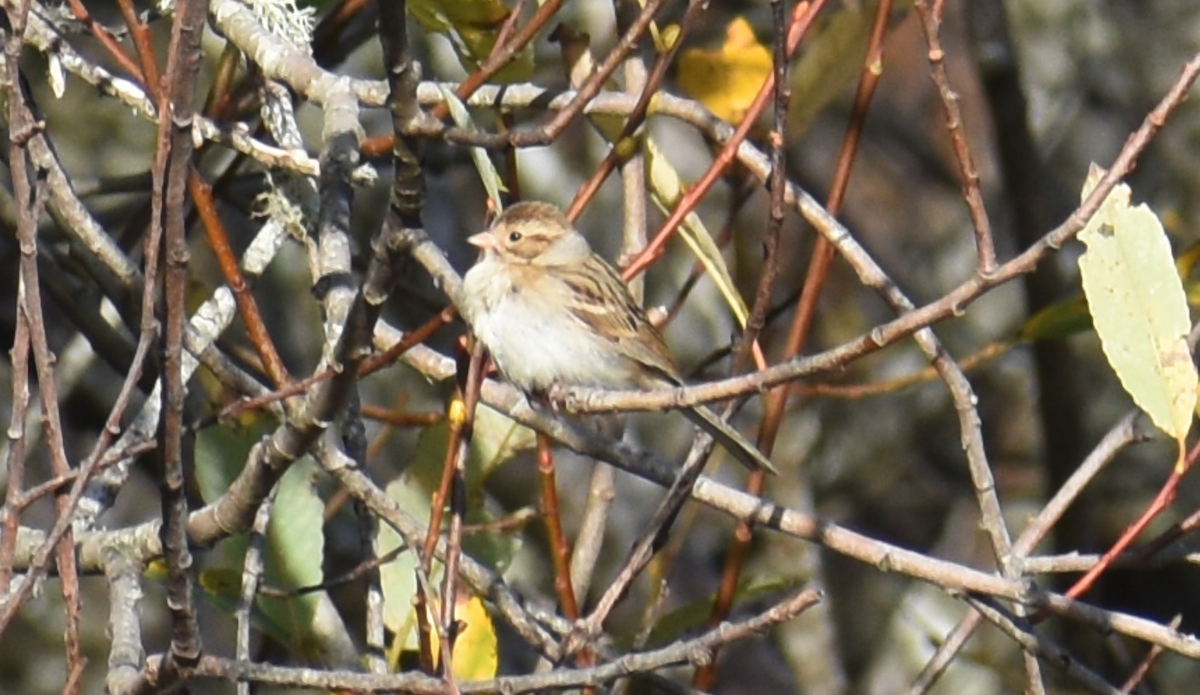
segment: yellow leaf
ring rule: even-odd
[[[498,641],[494,625],[481,599],[475,596],[460,592],[455,604],[454,619],[459,631],[454,641],[450,670],[457,681],[482,681],[494,679],[498,669]],[[417,647],[415,634],[411,639],[401,639],[399,634],[389,649],[389,663],[395,672],[402,670],[408,654],[415,654]],[[429,636],[435,668],[440,668],[442,652],[437,629],[432,629]],[[425,614],[431,628],[436,624],[440,610],[436,601],[426,605]],[[412,617],[414,625],[416,615],[414,610]]]
[[[1084,290],[1105,355],[1127,391],[1158,427],[1182,443],[1188,432],[1197,401],[1197,372],[1185,339],[1191,325],[1183,287],[1176,272],[1167,237],[1157,217],[1145,204],[1130,207],[1130,188],[1122,183],[1114,188],[1078,237],[1088,246],[1079,263]],[[1086,198],[1104,172],[1093,164],[1082,193]]]
[[[451,672],[458,681],[476,681],[489,680],[495,677],[498,665],[497,638],[494,626],[481,600],[474,596],[460,596],[455,607],[455,618],[462,628],[455,641],[452,657]]]
[[[664,53],[672,48],[680,38],[681,29],[678,24],[671,24],[666,27],[660,32],[654,33],[655,46],[658,51]],[[656,28],[656,24],[651,24],[652,31]]]
[[[770,51],[756,40],[750,24],[740,16],[728,25],[724,44],[718,50],[688,49],[679,55],[679,85],[684,93],[702,103],[717,116],[731,122],[740,122],[772,69],[772,59]]]

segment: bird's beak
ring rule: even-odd
[[[495,236],[489,231],[485,231],[471,236],[466,240],[471,244],[485,250],[494,248],[497,244]]]

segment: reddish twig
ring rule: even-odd
[[[1093,191],[1064,222],[1012,259],[1002,264],[988,277],[976,275],[945,293],[943,297],[924,306],[908,308],[898,317],[836,347],[802,359],[797,357],[756,373],[669,390],[645,391],[615,391],[585,390],[568,396],[565,405],[575,412],[609,412],[619,410],[675,408],[735,397],[818,373],[842,368],[851,361],[892,344],[938,321],[962,314],[966,306],[991,289],[1034,270],[1037,265],[1078,234],[1116,184],[1131,172],[1140,155],[1183,101],[1200,74],[1200,52],[1190,57],[1164,96],[1133,133]],[[871,285],[890,299],[904,296],[870,260],[849,244],[845,252],[858,271],[872,280]],[[805,215],[810,208],[800,205]]]
[[[187,185],[204,230],[207,243],[218,262],[223,278],[234,295],[250,341],[254,346],[268,376],[275,386],[282,386],[291,380],[287,370],[273,343],[254,298],[250,291],[217,212],[211,189],[193,169],[188,176]]]
[[[1181,466],[1175,467],[1155,498],[1147,507],[1139,518],[1127,528],[1113,545],[1090,570],[1063,594],[1070,599],[1077,599],[1087,591],[1101,574],[1106,571],[1113,562],[1141,533],[1152,521],[1172,503],[1176,495],[1179,484],[1186,473],[1200,455],[1200,441],[1188,453]]]
[[[1153,645],[1140,661],[1137,666],[1120,688],[1121,692],[1126,693],[1133,692],[1146,678],[1155,664],[1160,660],[1166,650],[1160,645]],[[1182,622],[1182,615],[1176,614],[1168,624],[1171,629],[1176,630]]]
[[[774,1],[776,33],[774,68],[776,89],[774,126],[770,136],[772,166],[770,182],[770,226],[766,245],[768,270],[764,271],[739,353],[749,354],[765,321],[778,263],[779,231],[784,221],[784,192],[786,187],[784,153],[787,113],[786,68],[787,54],[797,49],[793,46],[784,46],[784,5]],[[878,5],[851,118],[840,154],[828,207],[830,214],[835,215],[850,178],[850,171],[870,99],[882,70],[883,37],[886,32],[891,0],[884,0]],[[739,522],[721,574],[721,581],[708,625],[718,624],[729,616],[755,528],[743,521]],[[757,444],[764,454],[771,455],[784,417],[788,387],[777,387],[768,394]],[[815,305],[815,296],[822,285],[833,257],[833,247],[824,236],[818,236],[805,284],[809,288],[808,278],[816,278],[811,294],[810,305]],[[811,307],[807,313],[800,307],[794,319],[785,349],[785,357],[796,355],[805,342],[812,316]],[[691,684],[702,690],[711,689],[716,681],[716,659],[697,670]],[[756,497],[762,495],[767,475],[760,471],[752,471],[746,481],[746,492]],[[801,292],[800,301],[804,305],[805,293]]]
[[[183,342],[187,316],[186,296],[190,253],[186,237],[186,192],[193,151],[190,126],[195,113],[195,88],[201,61],[200,43],[207,13],[207,0],[182,0],[178,3],[169,46],[163,87],[158,93],[159,121],[152,177],[154,182],[152,227],[161,231],[148,237],[161,245],[164,261],[163,285],[164,329],[160,344],[163,352],[162,371],[162,417],[158,433],[162,524],[159,535],[167,571],[167,604],[173,625],[165,679],[155,685],[168,688],[181,669],[194,665],[200,656],[201,640],[193,596],[192,561],[188,536],[188,503],[185,491],[185,468],[190,470],[195,444],[185,429],[183,419],[187,389],[183,374]]]
[[[133,5],[132,0],[117,0],[120,11],[132,38],[144,76],[143,82],[150,94],[157,94],[162,90],[160,73],[157,64],[150,31],[148,26],[138,17],[137,10]]]
[[[456,314],[452,307],[448,307],[418,328],[405,335],[403,339],[384,352],[372,356],[364,360],[358,369],[358,377],[364,377],[394,362],[401,355],[413,347],[426,341],[439,329],[453,319]],[[223,421],[239,416],[244,412],[262,407],[305,392],[314,385],[332,378],[338,374],[337,370],[331,367],[300,380],[291,382],[266,395],[259,397],[242,399],[225,407],[211,419],[217,421]]]
[[[315,27],[312,40],[314,53],[319,55],[327,50],[330,42],[337,38],[351,20],[369,6],[373,0],[340,0],[336,6],[326,14],[324,18]]]
[[[563,614],[571,621],[579,620],[580,614],[571,583],[569,563],[570,549],[562,527],[560,510],[558,502],[554,461],[549,438],[539,433],[538,437],[537,458],[539,477],[541,482],[542,506],[542,513],[548,536],[550,552],[554,571],[554,584]]]
[[[21,13],[15,21],[17,32],[5,45],[7,81],[13,88],[5,95],[9,102],[6,117],[11,129],[7,163],[11,169],[14,200],[18,202],[15,236],[21,251],[19,264],[18,313],[24,325],[21,338],[24,344],[14,348],[14,358],[21,354],[26,361],[32,349],[41,407],[40,418],[53,474],[60,477],[73,473],[65,449],[54,356],[48,340],[39,279],[37,225],[44,210],[48,191],[43,178],[31,174],[27,138],[18,138],[15,134],[24,131],[31,135],[39,130],[16,82],[22,30],[27,14]],[[78,692],[77,672],[82,671],[84,660],[80,639],[81,600],[74,534],[68,526],[55,546],[56,562],[65,609],[64,646],[67,670],[72,678],[63,693]],[[74,512],[74,504],[68,490],[59,488],[55,494],[56,523],[70,522]],[[15,432],[25,434],[25,415],[28,405],[27,394],[13,394],[20,403],[21,419]],[[18,468],[16,494],[19,495],[23,476],[25,448],[15,447],[22,459],[13,465]],[[27,363],[18,369],[23,387],[29,388]],[[9,509],[5,516],[19,517],[19,509]],[[23,581],[27,584],[34,582],[34,578],[28,574]],[[18,601],[15,597],[5,593],[6,601]]]
[[[483,381],[483,349],[476,347],[468,358],[466,373],[460,377],[462,400],[451,404],[446,448],[443,459],[442,473],[437,490],[432,497],[429,521],[420,557],[422,570],[427,575],[431,572],[434,556],[441,533],[441,526],[448,500],[452,499],[456,480],[459,476],[459,466],[464,457],[464,445],[469,446],[470,433],[467,418],[473,418],[473,408],[478,404],[479,384]],[[422,666],[430,673],[436,672],[432,649],[431,627],[428,621],[430,600],[425,591],[420,591],[417,600]],[[439,660],[444,672],[449,663],[445,656],[451,653],[446,644],[447,634],[453,632],[451,621],[445,619],[447,609],[452,613],[455,597],[443,590],[441,607],[438,612],[442,617],[438,624],[440,653],[444,656]],[[446,574],[450,574],[449,559],[451,554],[448,541]],[[471,402],[467,403],[466,393],[476,394]]]
[[[108,29],[94,18],[80,0],[68,0],[68,5],[74,17],[88,26],[91,33],[117,62],[132,78],[141,83],[149,89],[157,89],[157,81],[153,87],[147,84],[146,77],[143,71],[132,59]]]
[[[837,215],[841,209],[857,152],[868,108],[883,69],[883,46],[891,4],[890,0],[883,0],[878,6],[850,118],[840,152],[832,183],[827,208],[831,215]],[[796,307],[796,314],[790,327],[784,350],[784,359],[798,355],[806,342],[815,312],[818,298],[834,256],[834,247],[825,236],[819,236],[816,240],[809,267]],[[772,447],[775,434],[781,422],[789,390],[786,386],[772,390],[768,397],[763,428],[769,435],[770,441],[760,442],[760,446]]]
[[[458,601],[458,575],[462,549],[462,536],[467,503],[466,496],[465,471],[473,436],[473,423],[480,397],[480,391],[486,368],[486,356],[482,345],[476,344],[471,354],[463,400],[462,422],[456,435],[452,433],[448,450],[454,452],[453,466],[450,470],[450,484],[448,488],[439,489],[439,493],[448,494],[451,515],[446,541],[440,622],[441,633],[444,637],[441,643],[443,670],[449,692],[457,691],[454,679],[452,661],[456,640],[459,630],[455,612]]]
[[[455,95],[464,100],[470,97],[476,90],[507,65],[520,51],[524,49],[559,10],[566,0],[549,0],[540,6],[528,23],[511,36],[511,40],[502,40],[511,27],[510,23],[517,15],[516,8],[512,11],[501,31],[490,55],[455,90]],[[444,103],[432,110],[431,115],[441,121],[448,115],[449,107]]]
[[[545,434],[537,433],[537,458],[539,477],[541,484],[541,510],[548,536],[549,550],[554,571],[554,585],[563,615],[572,622],[578,621],[581,616],[571,577],[571,549],[562,526],[561,512],[557,492],[556,473],[550,439]],[[595,664],[595,653],[586,646],[575,655],[575,664],[586,668]],[[584,689],[585,695],[596,695],[593,688]]]
[[[242,52],[232,43],[228,43],[223,50],[218,62],[203,112],[218,121],[233,118],[233,111],[236,81]],[[244,157],[240,156],[232,160],[225,171],[230,172],[235,170]]]

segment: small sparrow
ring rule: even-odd
[[[613,389],[677,387],[683,383],[660,334],[634,300],[617,271],[591,250],[585,238],[575,230],[556,206],[539,202],[522,202],[507,209],[488,230],[470,237],[467,241],[483,250],[480,260],[464,275],[462,314],[508,381],[529,394],[564,387],[593,387]],[[696,406],[683,411],[747,467],[760,467],[775,473],[770,461],[744,437],[706,407]]]

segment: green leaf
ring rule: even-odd
[[[1092,329],[1092,318],[1088,310],[1086,300],[1081,294],[1066,300],[1057,302],[1044,308],[1028,319],[1019,331],[1019,339],[1029,341],[1060,339],[1084,332]]]
[[[409,548],[400,553],[396,558],[380,567],[381,588],[384,600],[383,607],[383,623],[396,635],[395,642],[407,649],[415,649],[417,645],[413,600],[417,593],[416,566],[416,554]],[[403,476],[391,482],[386,489],[386,494],[408,513],[419,519],[429,519],[430,495],[418,486],[410,484],[408,476]],[[376,555],[381,557],[401,547],[404,543],[398,533],[385,523],[380,523],[376,543]]]
[[[1078,237],[1088,246],[1079,261],[1083,287],[1105,355],[1128,393],[1160,429],[1181,442],[1189,431],[1197,400],[1197,374],[1186,340],[1190,324],[1185,294],[1172,258],[1169,242],[1158,218],[1143,204],[1131,208],[1129,187],[1123,184],[1115,187]],[[1094,165],[1082,192],[1085,199],[1104,172]]]
[[[199,573],[198,583],[207,599],[220,610],[231,615],[235,613],[239,605],[242,573],[240,569],[219,566],[206,568]],[[286,625],[275,622],[274,618],[264,613],[258,605],[251,608],[250,620],[254,629],[269,636],[281,644],[291,644],[294,637],[293,631]]]
[[[312,478],[318,470],[311,458],[303,458],[292,465],[279,482],[268,531],[266,564],[264,578],[269,584],[287,590],[320,584],[323,580],[324,504],[313,488]],[[299,654],[311,658],[317,657],[322,649],[321,643],[314,635],[314,621],[324,596],[322,591],[287,598],[260,597],[258,603],[264,615],[274,624],[283,626],[291,637],[286,642]]]
[[[468,494],[468,506],[472,508],[481,506],[482,487],[489,475],[499,466],[520,452],[532,449],[536,446],[536,436],[529,428],[519,425],[507,416],[481,404],[476,410],[472,438],[465,471]],[[440,483],[449,437],[449,417],[435,425],[425,428],[420,435],[411,463],[405,469],[407,476],[412,478],[426,492],[433,492]]]
[[[720,250],[698,214],[691,210],[680,223],[679,234],[701,263],[731,309],[739,326],[744,328],[749,317],[749,309],[738,292]],[[685,192],[685,187],[681,176],[652,138],[647,137],[645,144],[647,168],[652,200],[665,215],[669,215],[682,199]]]
[[[650,646],[667,644],[676,640],[685,633],[704,628],[711,618],[713,607],[713,598],[705,598],[674,609],[662,617],[654,627],[647,642]],[[733,601],[735,605],[767,596],[776,596],[793,588],[792,583],[779,580],[772,581],[752,580],[744,580],[735,590]]]
[[[212,503],[221,497],[246,464],[246,460],[253,446],[276,427],[271,418],[258,417],[246,419],[251,423],[247,426],[234,422],[223,426],[205,427],[196,434],[196,478],[201,497],[207,503]]]
[[[263,582],[277,589],[290,590],[322,583],[324,504],[311,485],[318,466],[309,458],[304,458],[292,465],[278,483],[265,545]],[[284,598],[261,596],[257,598],[251,614],[254,626],[305,659],[324,662],[330,650],[340,650],[342,646],[328,637],[335,628],[320,625],[319,615],[330,616],[331,605],[325,592],[311,592],[299,596]],[[231,613],[236,609],[240,597],[241,570],[226,566],[213,566],[200,573],[200,585],[215,606]],[[239,535],[220,544],[229,563],[242,562],[246,552],[247,538]],[[205,488],[214,484],[223,469],[210,460]],[[219,436],[209,440],[211,444],[223,439]]]
[[[494,209],[498,211],[503,209],[500,197],[500,191],[508,191],[484,148],[470,147],[469,151],[489,198],[493,203]],[[450,90],[444,84],[438,83],[438,87],[446,101],[451,117],[459,127],[471,130],[475,129],[469,113],[462,101]]]

